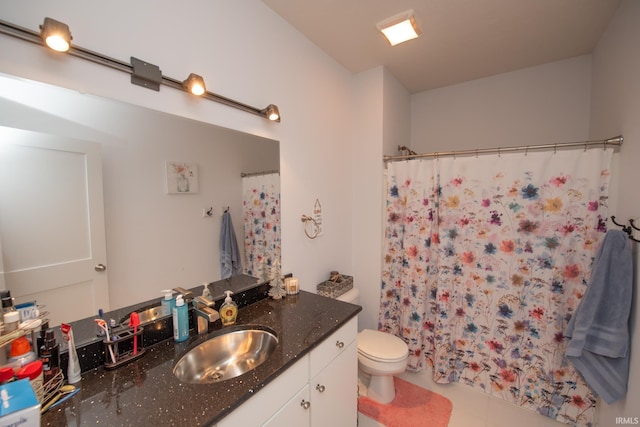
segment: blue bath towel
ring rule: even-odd
[[[222,220],[220,238],[220,251],[221,273],[221,279],[225,279],[242,273],[242,264],[239,250],[230,214],[227,210],[223,215]]]
[[[608,403],[614,402],[626,395],[630,358],[629,320],[632,300],[633,277],[632,256],[628,235],[620,230],[608,230],[594,261],[591,278],[589,284],[580,304],[568,324],[565,335],[570,338],[567,346],[566,357],[572,363],[594,392]]]

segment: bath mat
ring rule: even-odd
[[[430,391],[398,378],[394,377],[396,395],[393,401],[388,404],[382,404],[364,396],[358,397],[358,411],[363,414],[389,427],[407,427],[412,426],[447,427],[449,422],[452,409],[452,404],[450,400],[440,394]]]

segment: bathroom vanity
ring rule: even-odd
[[[265,362],[253,370],[234,378],[211,384],[192,384],[180,382],[172,373],[174,362],[189,349],[215,334],[194,336],[182,344],[170,339],[148,347],[145,356],[112,371],[101,367],[82,373],[81,391],[67,402],[42,415],[42,426],[87,425],[132,426],[146,425],[233,426],[273,425],[319,426],[328,425],[356,425],[357,409],[357,315],[362,307],[302,291],[279,300],[264,299],[242,308],[238,312],[237,325],[259,325],[273,329],[277,334],[278,346]],[[223,328],[218,321],[214,329]]]

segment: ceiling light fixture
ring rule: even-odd
[[[53,42],[53,35],[59,36],[58,41],[63,41],[51,47],[57,50],[64,51],[69,55],[123,72],[131,75],[131,83],[159,92],[161,86],[168,86],[177,90],[193,92],[187,88],[186,83],[191,80],[192,76],[200,80],[201,92],[201,97],[236,109],[262,117],[271,121],[280,122],[281,118],[277,105],[271,104],[263,109],[251,106],[238,101],[206,90],[202,77],[192,74],[184,81],[163,75],[159,67],[146,61],[132,57],[130,63],[75,45],[71,46],[70,42],[72,38],[68,25],[47,17],[40,27],[40,33],[0,19],[0,33],[35,44],[42,46],[44,41],[48,45]]]
[[[376,24],[377,29],[382,33],[391,46],[393,46],[415,38],[419,37],[422,33],[416,21],[413,10],[409,10],[384,20]]]
[[[69,50],[72,37],[68,25],[48,17],[46,17],[42,25],[40,26],[42,39],[48,47],[56,51],[65,52]]]
[[[185,87],[188,91],[194,95],[200,96],[204,94],[206,90],[204,79],[199,75],[191,73],[188,77],[183,83]]]

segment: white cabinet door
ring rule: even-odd
[[[311,405],[311,427],[322,427],[326,426],[339,427],[355,427],[357,423],[357,341],[353,340],[322,372],[310,381]]]
[[[51,326],[97,314],[99,308],[109,309],[108,280],[106,270],[106,254],[100,145],[92,142],[5,127],[0,127],[0,237],[1,243],[0,281],[18,302],[35,301],[46,306]]]
[[[310,422],[310,417],[311,405],[309,395],[309,386],[307,385],[297,394],[277,413],[262,426],[267,427],[308,427]]]
[[[307,374],[309,367],[309,357],[306,355],[301,358],[292,366],[256,393],[248,400],[218,423],[216,427],[254,427],[261,426],[268,421],[277,413],[291,401],[292,396],[295,396],[301,389],[307,389],[308,379]],[[308,412],[306,416],[308,420]]]

